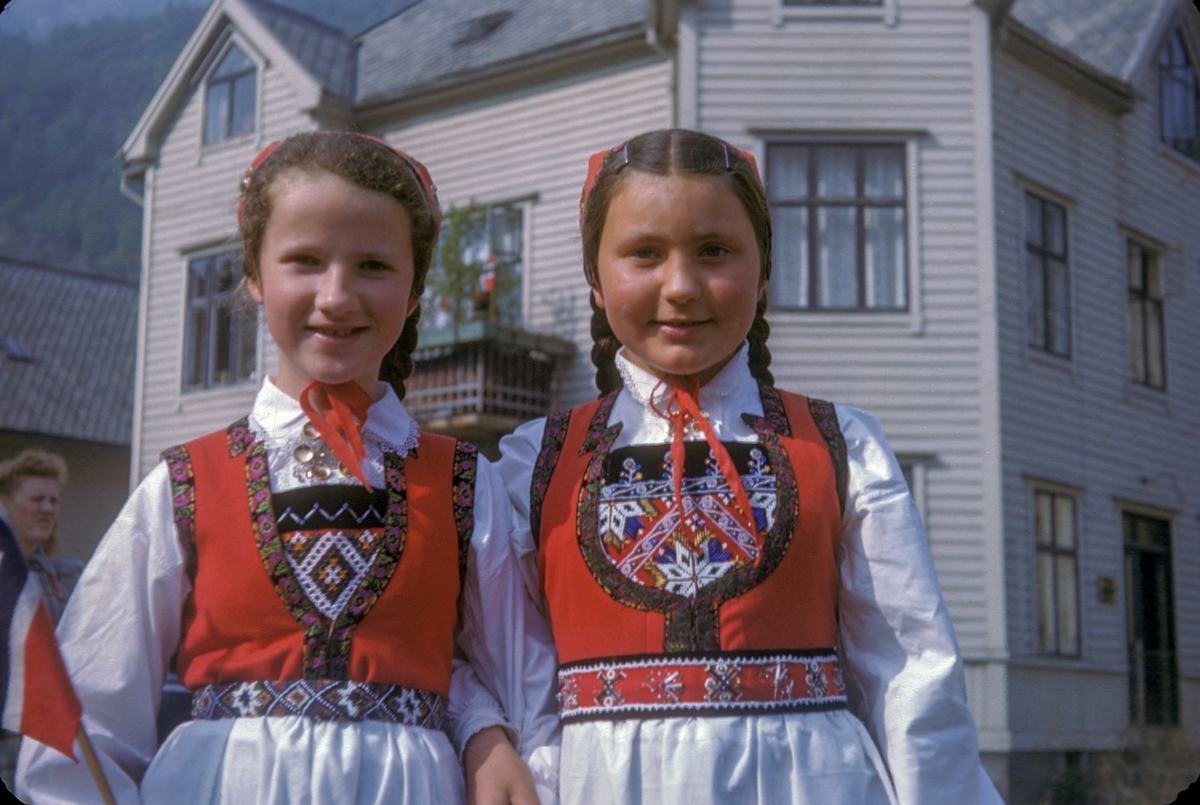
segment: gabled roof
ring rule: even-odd
[[[357,102],[389,99],[420,89],[446,84],[484,72],[525,63],[569,49],[602,43],[644,29],[651,23],[654,3],[648,0],[430,0],[424,0],[359,35]]]
[[[79,274],[0,257],[0,430],[37,433],[111,444],[130,444],[134,389],[138,294],[137,284]],[[11,355],[22,347],[34,360],[17,360]]]
[[[336,96],[349,99],[354,95],[355,74],[355,46],[351,39],[338,29],[291,9],[267,0],[245,0],[247,5],[288,50],[327,91]]]
[[[1010,17],[1052,43],[1072,54],[1104,74],[1127,82],[1132,80],[1146,50],[1160,28],[1164,15],[1171,14],[1179,4],[1177,0],[1015,0],[1009,11]]]

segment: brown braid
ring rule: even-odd
[[[636,171],[655,175],[696,174],[728,177],[732,189],[745,209],[754,229],[761,259],[760,276],[768,281],[771,273],[771,223],[768,202],[754,168],[732,148],[727,150],[721,139],[699,132],[681,129],[650,131],[631,139],[624,147],[608,154],[585,201],[581,229],[585,273],[591,282],[596,275],[599,245],[609,206],[630,173]],[[620,346],[603,310],[598,308],[593,295],[591,300],[593,315],[591,330],[593,339],[592,360],[596,367],[596,384],[602,395],[620,386],[622,382],[615,366],[615,356]],[[765,293],[757,304],[755,318],[748,333],[750,370],[756,379],[770,385],[774,382],[769,367],[771,357],[767,344],[769,326],[765,318],[767,302]],[[730,168],[726,167],[726,153],[732,157]],[[628,163],[616,164],[628,157]]]

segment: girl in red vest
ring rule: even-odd
[[[278,347],[279,374],[265,380],[246,419],[168,451],[132,495],[85,571],[59,630],[64,656],[84,706],[84,720],[120,803],[457,803],[466,799],[463,773],[448,731],[478,771],[480,802],[534,804],[534,781],[507,738],[500,708],[463,665],[453,670],[460,591],[522,583],[510,546],[508,506],[493,469],[468,443],[420,431],[401,403],[416,341],[420,298],[439,229],[440,209],[426,168],[377,139],[344,131],[297,135],[263,150],[244,179],[239,212],[245,282]],[[33,802],[94,802],[97,794],[85,768],[38,744],[25,743],[17,783]],[[160,695],[172,656],[180,682],[193,694],[192,717],[157,745],[155,726]],[[500,609],[469,628],[519,634]]]
[[[788,805],[965,805],[1000,801],[981,765],[976,732],[966,704],[963,668],[916,507],[878,423],[869,413],[777,389],[768,366],[766,290],[771,268],[770,213],[754,159],[720,140],[694,131],[649,132],[592,158],[582,201],[581,220],[585,273],[591,289],[593,349],[599,400],[521,427],[501,443],[499,470],[518,515],[513,539],[543,597],[558,657],[528,675],[556,693],[562,722],[559,795],[565,805]]]

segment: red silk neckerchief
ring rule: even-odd
[[[751,536],[758,536],[752,510],[743,484],[731,457],[702,412],[693,393],[671,382],[671,392],[662,411],[655,403],[655,396],[665,381],[660,381],[650,394],[650,407],[658,415],[671,422],[674,426],[671,448],[674,496],[679,510],[679,525],[694,537],[694,530],[686,523],[682,492],[682,479],[685,460],[684,433],[687,422],[692,421],[699,427],[717,462],[719,468],[734,495],[736,505],[734,515]]]
[[[367,418],[367,411],[375,400],[353,380],[331,386],[314,380],[301,394],[299,400],[303,412],[313,424],[321,438],[352,475],[361,482],[368,491],[373,491],[366,478],[362,465],[366,452],[361,439],[360,431]],[[310,399],[310,394],[316,405]]]

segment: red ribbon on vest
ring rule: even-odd
[[[372,397],[354,381],[333,385],[315,381],[304,389],[299,399],[302,410],[314,426],[322,439],[354,477],[359,480],[368,491],[373,491],[366,478],[362,465],[362,459],[366,458],[366,452],[360,436],[361,429],[367,418],[367,411],[374,401]]]
[[[674,494],[679,510],[680,526],[694,535],[694,531],[687,523],[684,516],[682,489],[682,479],[685,460],[684,433],[687,422],[692,421],[699,427],[717,462],[718,467],[733,492],[737,509],[735,516],[750,535],[757,536],[752,510],[743,484],[731,457],[701,410],[693,392],[674,383],[670,383],[672,390],[666,401],[665,410],[660,410],[655,403],[655,396],[665,381],[660,381],[650,394],[650,407],[657,414],[673,424],[674,430],[671,447]]]

